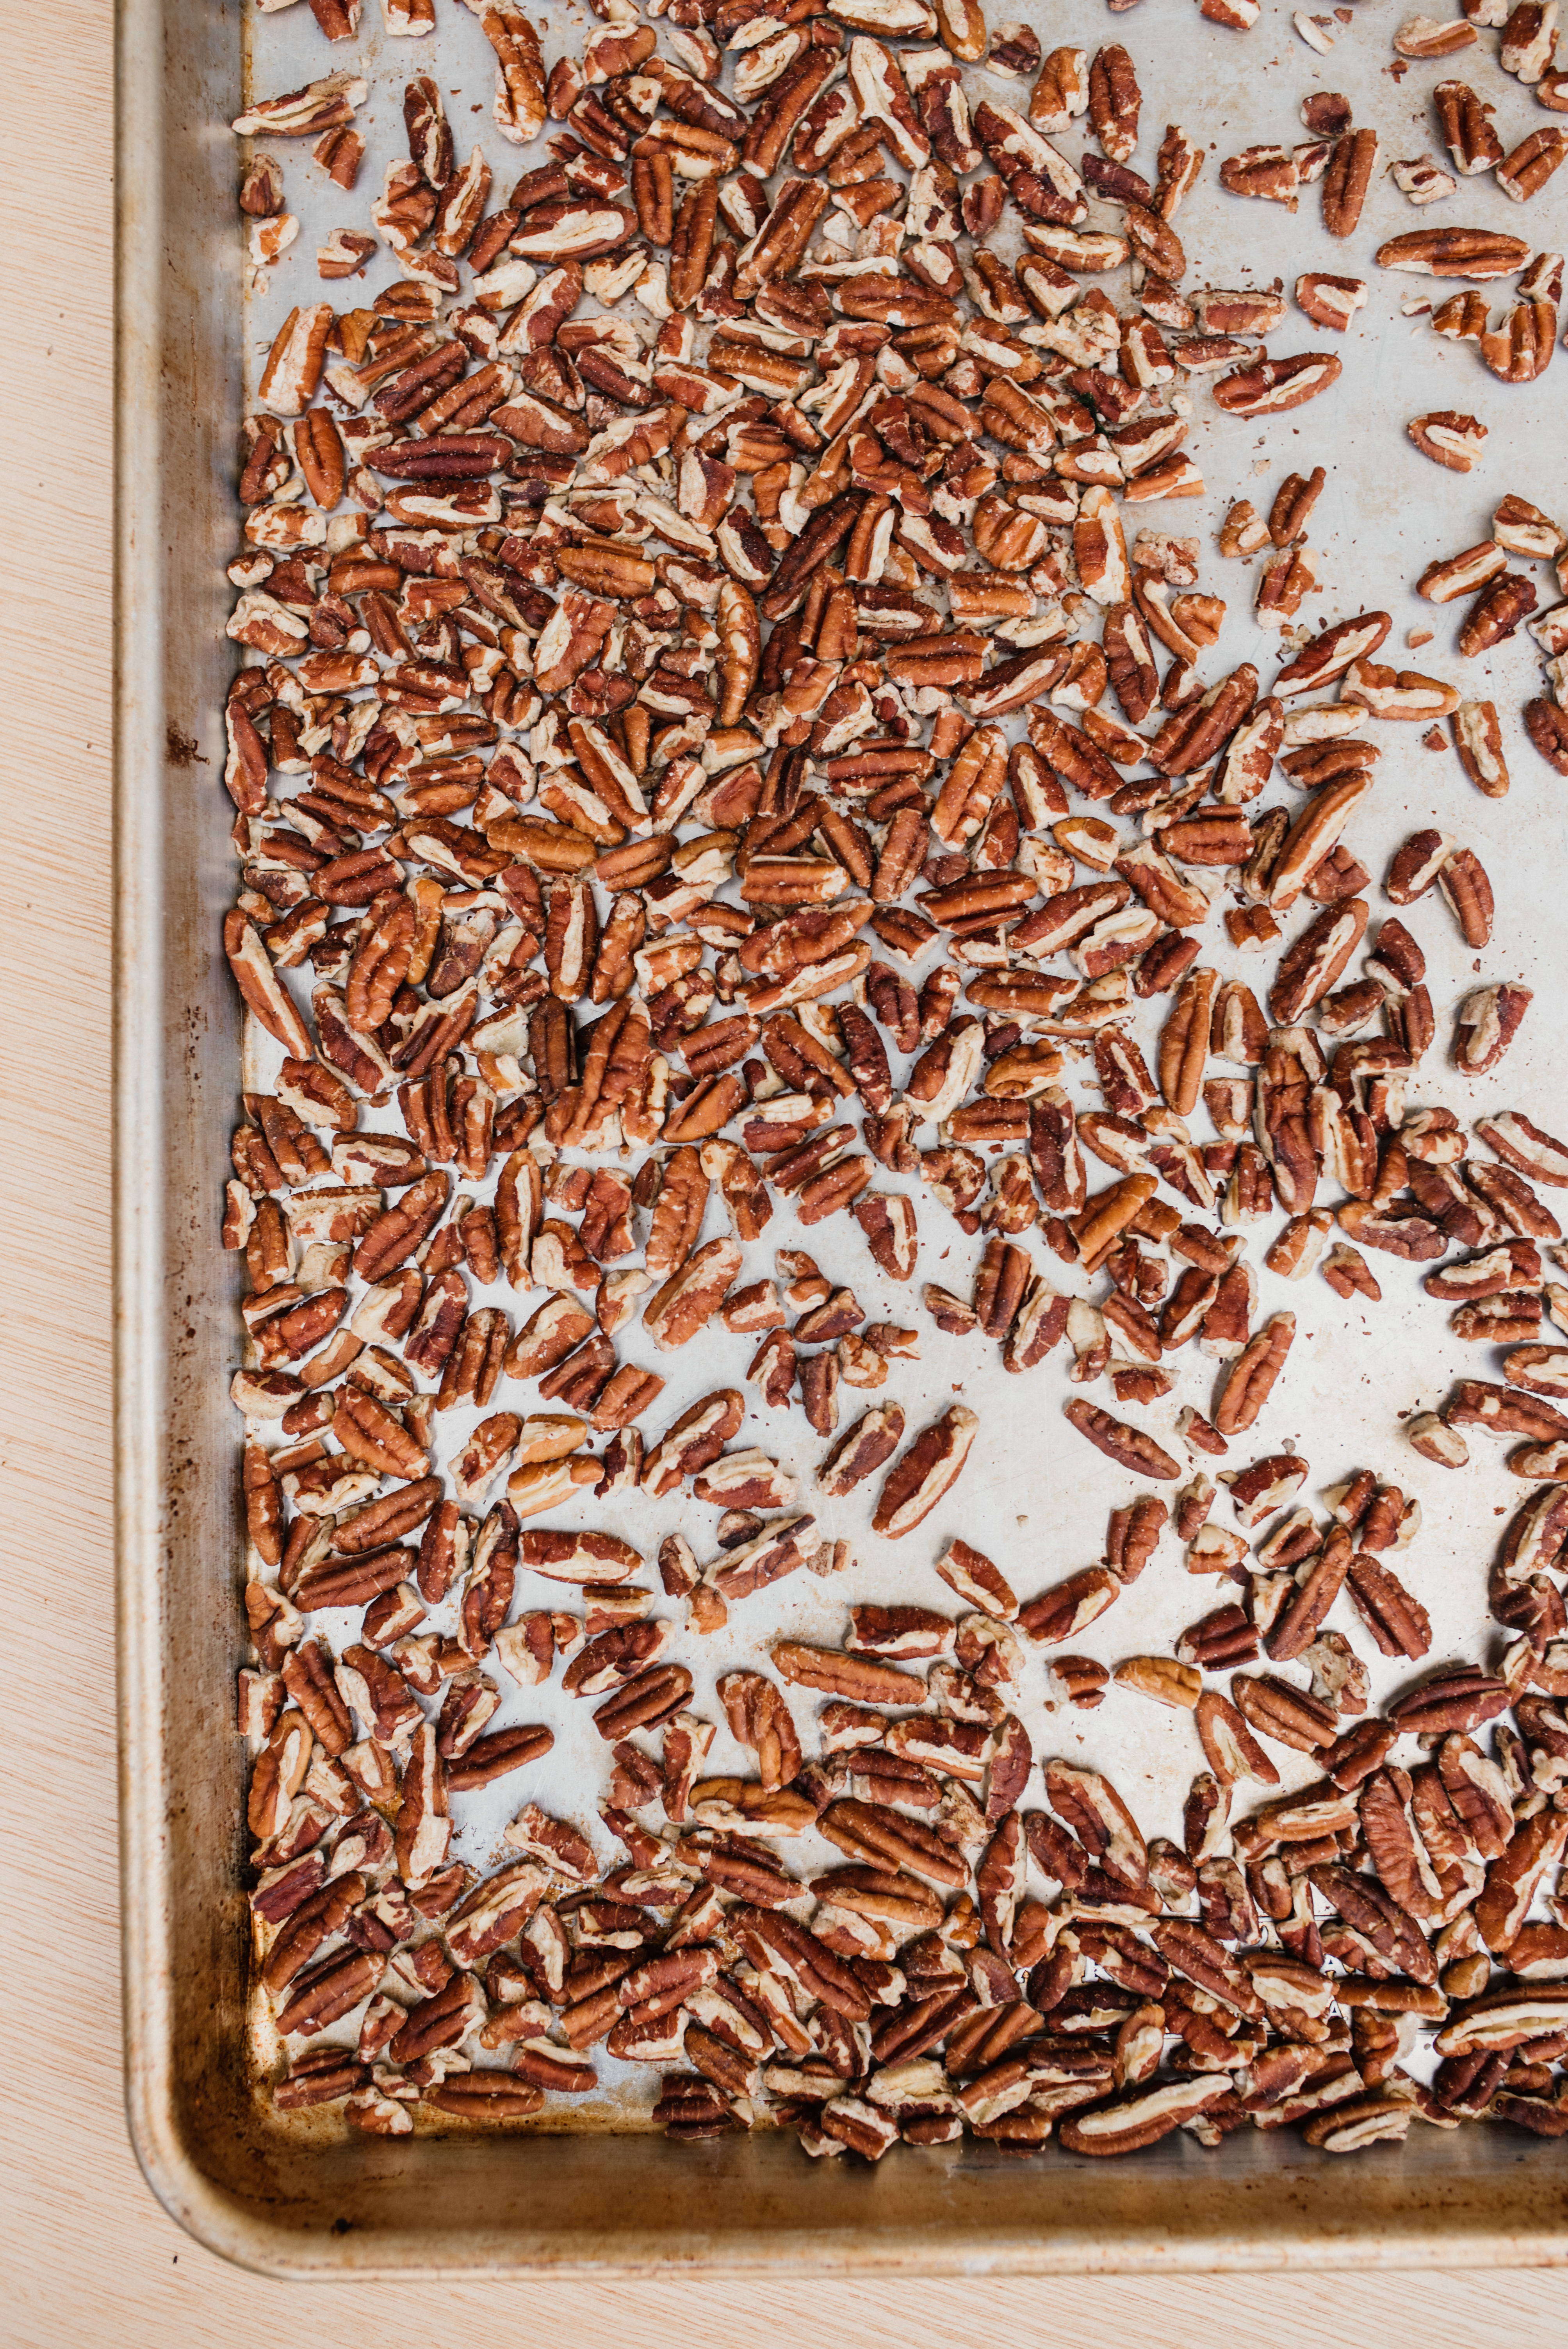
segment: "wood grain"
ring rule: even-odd
[[[825,2312],[808,2278],[793,2285],[691,2283],[437,2285],[307,2292],[228,2269],[186,2239],[154,2204],[135,2167],[121,2117],[118,1991],[108,1326],[108,952],[111,75],[109,0],[8,12],[8,78],[14,95],[2,233],[7,360],[1,383],[0,543],[5,620],[0,637],[0,911],[6,945],[1,1040],[5,1112],[0,1221],[8,1259],[0,1330],[8,1403],[4,1449],[5,1695],[12,1821],[4,1999],[7,2133],[4,2338],[19,2349],[63,2349],[102,2339],[188,2349],[324,2323],[349,2340],[392,2323],[399,2339],[447,2349],[521,2323],[592,2349],[633,2342],[725,2349],[759,2335],[890,2349],[957,2341],[1160,2343],[1167,2349],[1318,2349],[1318,2344],[1545,2349],[1568,2338],[1568,2275],[1338,2277],[922,2284],[893,2299],[882,2287],[837,2288]]]

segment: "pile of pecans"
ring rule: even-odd
[[[222,1236],[245,1262],[246,1733],[257,1971],[274,2019],[279,2108],[335,2104],[369,2133],[521,2118],[602,2085],[593,2051],[659,2075],[655,2118],[676,2137],[788,2123],[816,2156],[957,2139],[1099,2154],[1287,2125],[1336,2152],[1481,2116],[1568,2134],[1568,1617],[1567,1352],[1539,1345],[1543,1184],[1568,1182],[1568,1151],[1518,1112],[1480,1121],[1475,1160],[1455,1117],[1404,1100],[1437,1029],[1420,946],[1395,913],[1368,933],[1371,877],[1345,838],[1379,756],[1367,722],[1451,717],[1460,760],[1483,793],[1507,788],[1496,709],[1377,660],[1388,615],[1292,627],[1318,575],[1305,536],[1322,468],[1227,514],[1223,554],[1269,548],[1256,613],[1289,647],[1267,693],[1251,662],[1202,682],[1226,607],[1200,588],[1197,539],[1124,525],[1124,508],[1200,493],[1183,378],[1243,419],[1299,407],[1339,375],[1331,353],[1266,357],[1278,293],[1193,291],[1174,221],[1204,150],[1168,125],[1150,181],[1135,170],[1142,97],[1126,48],[1056,49],[956,0],[624,0],[549,70],[527,17],[469,0],[496,61],[496,129],[543,152],[495,206],[483,150],[460,162],[434,77],[407,84],[407,146],[368,216],[319,249],[328,280],[391,253],[400,276],[367,307],[296,306],[275,337],[244,437],[226,769],[242,879],[223,942],[248,1017],[248,1089]],[[1154,1491],[1110,1512],[1102,1562],[1021,1600],[996,1562],[954,1537],[934,1565],[958,1606],[851,1603],[839,1645],[776,1638],[717,1681],[726,1725],[756,1775],[717,1774],[688,1658],[758,1591],[852,1563],[744,1421],[800,1405],[827,1505],[880,1475],[872,1532],[903,1540],[956,1485],[982,1428],[959,1401],[912,1433],[886,1385],[922,1343],[799,1246],[750,1257],[778,1211],[863,1247],[882,1280],[915,1282],[934,1204],[978,1252],[965,1292],[924,1278],[918,1309],[944,1335],[994,1341],[1009,1374],[1068,1362],[1067,1425]],[[1246,1230],[1283,1212],[1264,1268],[1376,1299],[1361,1247],[1455,1263],[1428,1279],[1508,1361],[1408,1433],[1425,1456],[1456,1465],[1468,1423],[1528,1439],[1510,1464],[1540,1486],[1507,1531],[1491,1599],[1511,1640],[1498,1670],[1445,1664],[1369,1713],[1367,1667],[1327,1616],[1341,1595],[1381,1656],[1424,1661],[1432,1626],[1383,1553],[1413,1538],[1419,1511],[1369,1471],[1299,1508],[1309,1464],[1289,1446],[1220,1469],[1285,1371],[1296,1317],[1260,1311]],[[1034,1752],[1017,1706],[1031,1674],[1052,1706],[1097,1706],[1111,1676],[1071,1644],[1150,1568],[1167,1530],[1237,1593],[1114,1682],[1191,1718],[1203,1754],[1177,1843],[1146,1837],[1106,1775]],[[604,1741],[612,1868],[579,1826],[523,1799],[487,1873],[457,1856],[464,1798],[544,1761],[552,1730],[498,1717],[557,1671]],[[337,71],[242,116],[245,136],[306,139],[335,186],[355,186],[366,82]],[[1231,158],[1226,185],[1276,199],[1322,170],[1330,232],[1353,226],[1374,160],[1346,122],[1311,152]],[[1475,854],[1435,829],[1410,837],[1384,884],[1399,909],[1436,884],[1471,946],[1491,937],[1491,890]],[[681,1530],[645,1552],[582,1514],[676,1495],[722,1512],[711,1558]],[[1459,1007],[1456,1067],[1490,1071],[1520,1026],[1529,990],[1498,981]],[[660,1426],[661,1360],[743,1336],[750,1362]],[[1511,498],[1491,557],[1433,567],[1492,616],[1508,550],[1556,526]],[[241,192],[263,273],[294,242],[276,160],[253,154]],[[1171,1395],[1181,1358],[1218,1365],[1216,1388],[1161,1434],[1119,1415]],[[1229,946],[1276,956],[1264,998],[1199,960],[1220,896]],[[1297,304],[1340,331],[1360,282],[1308,272]],[[387,33],[467,38],[464,19],[410,0]],[[1479,425],[1431,416],[1429,451],[1457,466]],[[359,0],[310,0],[329,41],[356,38]],[[1097,141],[1077,168],[1051,138],[1081,116]],[[974,94],[961,68],[983,63],[1027,100]],[[1253,0],[1205,0],[1203,15],[1245,29]],[[1271,1745],[1319,1773],[1284,1793]],[[1257,809],[1278,765],[1301,802]],[[1131,264],[1130,309],[1092,281]],[[826,1700],[804,1730],[786,1691]]]

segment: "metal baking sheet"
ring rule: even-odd
[[[215,1241],[242,1040],[217,934],[233,875],[221,772],[235,434],[276,327],[294,303],[321,298],[314,250],[335,224],[363,225],[387,161],[404,151],[400,91],[430,44],[385,38],[370,5],[356,45],[327,48],[308,13],[131,0],[120,12],[118,1058],[119,1423],[128,2081],[133,2136],[154,2190],[203,2241],[252,2265],[294,2273],[718,2265],[1014,2271],[1568,2260],[1568,2177],[1562,2150],[1471,2127],[1337,2164],[1279,2136],[1234,2138],[1210,2153],[1182,2137],[1113,2166],[1048,2152],[1022,2165],[977,2144],[893,2156],[878,2168],[810,2163],[779,2133],[678,2148],[646,2132],[647,2075],[602,2058],[603,2092],[517,2131],[345,2141],[336,2121],[278,2119],[253,2090],[269,2029],[246,1992],[242,1749],[230,1729],[239,1646],[235,1270]],[[1474,1115],[1514,1104],[1547,1121],[1568,993],[1562,788],[1517,723],[1536,673],[1528,639],[1461,665],[1452,647],[1460,607],[1431,608],[1409,591],[1427,562],[1480,540],[1505,491],[1568,508],[1559,377],[1507,388],[1399,306],[1431,283],[1371,268],[1377,242],[1437,218],[1566,242],[1563,202],[1511,207],[1487,181],[1420,214],[1381,178],[1347,246],[1323,234],[1310,188],[1295,218],[1225,194],[1212,167],[1181,214],[1194,283],[1289,286],[1303,265],[1365,274],[1371,300],[1342,339],[1291,313],[1270,349],[1336,348],[1345,376],[1322,401],[1262,425],[1222,417],[1196,383],[1191,446],[1210,486],[1206,499],[1127,511],[1128,524],[1199,534],[1203,585],[1232,606],[1209,675],[1251,657],[1270,676],[1278,643],[1251,623],[1252,569],[1218,558],[1213,532],[1233,495],[1265,504],[1285,471],[1326,465],[1329,480],[1311,532],[1325,577],[1304,621],[1381,605],[1396,622],[1386,651],[1498,702],[1514,783],[1506,801],[1486,801],[1410,726],[1375,729],[1384,754],[1350,843],[1376,874],[1408,830],[1436,821],[1478,850],[1498,890],[1497,936],[1477,965],[1435,898],[1415,911],[1440,1030],[1475,977],[1524,978],[1537,994],[1520,1041],[1496,1075],[1467,1086],[1433,1050],[1410,1096]],[[691,1662],[708,1713],[713,1678],[780,1634],[837,1641],[850,1599],[949,1600],[931,1564],[954,1532],[986,1549],[1026,1597],[1100,1556],[1107,1510],[1139,1488],[1067,1427],[1062,1358],[1012,1379],[985,1340],[944,1340],[914,1302],[922,1279],[966,1289],[980,1247],[927,1198],[915,1288],[887,1282],[847,1218],[803,1233],[778,1211],[748,1276],[769,1269],[773,1246],[802,1244],[877,1317],[921,1324],[923,1361],[895,1363],[888,1387],[916,1427],[960,1393],[982,1419],[969,1468],[944,1506],[903,1545],[870,1535],[870,1498],[818,1507],[823,1534],[851,1542],[856,1568],[827,1582],[799,1576],[746,1603]],[[1398,1423],[1477,1365],[1407,1268],[1379,1256],[1380,1307],[1350,1309],[1322,1284],[1260,1277],[1260,1307],[1298,1313],[1298,1340],[1254,1448],[1295,1444],[1312,1462],[1311,1491],[1365,1464],[1419,1495],[1425,1523],[1400,1565],[1433,1617],[1433,1661],[1490,1653],[1483,1578],[1500,1521],[1521,1490],[1484,1444],[1460,1476],[1417,1459]],[[1022,5],[1046,42],[1124,40],[1144,87],[1142,165],[1171,120],[1215,150],[1299,139],[1302,96],[1337,88],[1380,132],[1384,162],[1436,143],[1425,104],[1439,65],[1389,77],[1388,19],[1362,9],[1326,57],[1305,48],[1276,0],[1247,36],[1206,25],[1187,0],[1154,0],[1113,24],[1091,0]],[[246,288],[231,121],[247,101],[350,63],[371,85],[356,119],[369,150],[353,196],[329,186],[301,141],[278,142],[297,243]],[[1189,1720],[1114,1689],[1095,1713],[1047,1710],[1037,1657],[1019,1710],[1036,1746],[1106,1767],[1150,1834],[1179,1833],[1181,1795],[1202,1756]],[[1157,1567],[1076,1645],[1104,1661],[1165,1646],[1219,1596],[1167,1542]],[[559,1742],[524,1792],[593,1831],[604,1749],[560,1688],[512,1692],[500,1719],[549,1719]],[[436,67],[461,156],[477,138],[502,181],[533,159],[502,144],[489,118],[493,60],[474,19],[443,0]],[[1469,408],[1491,428],[1483,463],[1468,478],[1436,470],[1404,438],[1409,415]],[[656,1425],[715,1382],[738,1382],[751,1343],[713,1331],[691,1360],[666,1355]],[[717,1514],[671,1502],[583,1511],[651,1555],[677,1521],[707,1556]],[[521,1795],[509,1780],[462,1804],[459,1854],[484,1862]],[[822,1447],[796,1414],[753,1413],[742,1433],[809,1478]],[[1182,1402],[1209,1406],[1213,1366],[1181,1355],[1175,1393],[1140,1419],[1163,1434]],[[1485,60],[1506,145],[1542,118]],[[592,20],[553,6],[542,18],[547,63]],[[385,254],[332,299],[365,302],[394,276]],[[1257,983],[1257,969],[1205,934],[1205,957]],[[455,1413],[440,1433],[449,1457],[477,1414]],[[975,84],[1015,102],[1022,86],[977,76]],[[1405,656],[1404,631],[1421,624],[1435,640]],[[1032,1242],[1047,1277],[1078,1284]]]

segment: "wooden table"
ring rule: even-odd
[[[0,252],[6,277],[0,531],[5,585],[0,740],[6,1145],[1,1223],[10,1263],[0,1324],[11,1413],[5,1447],[6,1748],[11,1837],[5,1974],[5,2107],[17,2148],[6,2165],[3,2220],[10,2252],[0,2337],[22,2349],[72,2349],[108,2333],[122,2344],[231,2344],[305,2325],[395,2327],[397,2339],[447,2349],[520,2321],[580,2344],[671,2342],[722,2349],[762,2333],[870,2349],[961,2341],[1150,2343],[1284,2349],[1320,2344],[1558,2349],[1568,2337],[1568,2274],[918,2284],[896,2297],[882,2286],[836,2287],[827,2306],[814,2285],[421,2286],[318,2293],[241,2274],[197,2248],[160,2211],[139,2176],[122,2122],[119,2024],[109,1348],[108,952],[111,80],[109,0],[51,0],[7,16],[10,166]]]

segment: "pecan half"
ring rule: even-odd
[[[1385,242],[1374,256],[1381,267],[1418,274],[1483,282],[1517,274],[1529,259],[1529,247],[1521,240],[1484,230],[1458,228],[1412,232]]]
[[[883,1481],[872,1519],[873,1530],[891,1538],[900,1538],[922,1523],[961,1475],[980,1427],[978,1418],[965,1406],[957,1403],[923,1429]]]

